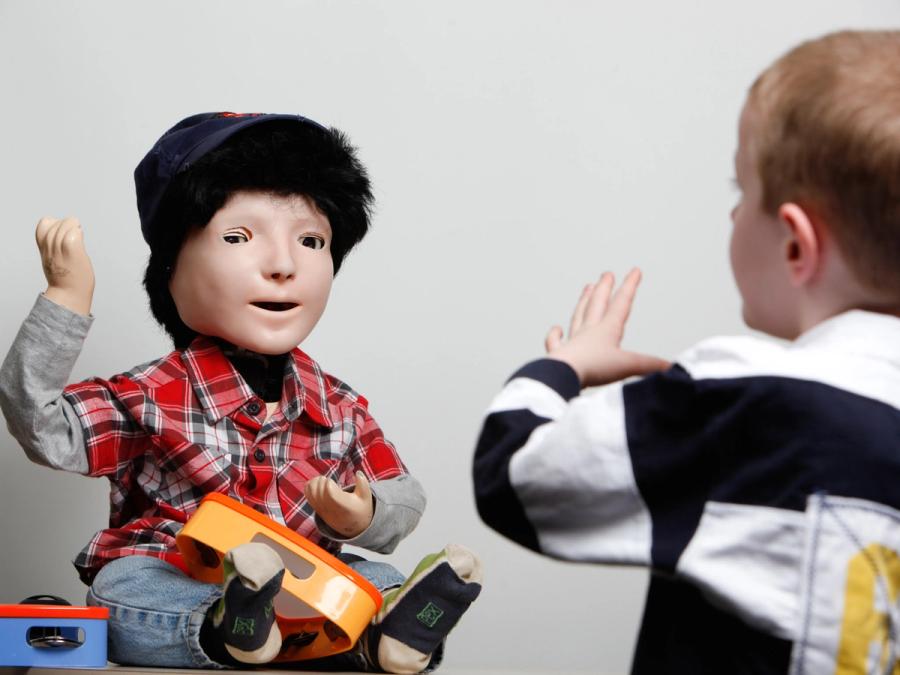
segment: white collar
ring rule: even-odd
[[[823,321],[801,335],[792,343],[793,347],[802,348],[825,349],[829,351],[848,353],[885,360],[900,367],[900,317],[887,314],[856,309],[847,311]]]

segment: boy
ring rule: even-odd
[[[281,636],[272,609],[285,569],[274,549],[254,542],[227,552],[223,588],[189,579],[175,546],[175,535],[206,493],[221,492],[243,501],[338,555],[345,542],[386,554],[415,527],[425,505],[424,493],[367,411],[367,401],[296,348],[313,329],[326,306],[332,280],[345,256],[367,231],[372,198],[367,174],[343,134],[296,115],[210,113],[190,116],[165,133],[137,167],[135,177],[142,232],[152,251],[144,278],[152,312],[172,338],[177,351],[108,380],[94,379],[64,387],[90,324],[94,277],[77,220],[42,218],[35,234],[49,286],[25,321],[0,372],[0,401],[11,431],[34,462],[111,480],[110,527],[98,533],[73,562],[89,588],[88,603],[110,608],[109,658],[120,663],[184,667],[237,666],[270,662],[290,641],[310,636]],[[407,582],[391,566],[344,555],[345,561],[387,594],[384,606],[352,652],[331,658],[321,667],[415,673],[439,665],[443,639],[480,590],[480,564],[466,548],[452,545],[423,561]],[[430,605],[427,623],[417,618]]]
[[[672,366],[657,358],[623,351],[619,346],[640,275],[633,269],[616,292],[610,273],[586,288],[576,306],[567,340],[558,326],[546,337],[547,358],[520,368],[492,404],[479,440],[474,463],[475,490],[482,519],[501,533],[538,552],[561,559],[649,566],[653,572],[632,667],[634,673],[760,673],[891,672],[897,652],[896,596],[900,574],[900,196],[900,32],[840,32],[798,46],[764,72],[751,89],[740,119],[736,168],[741,197],[732,214],[731,262],[748,326],[791,342],[776,344],[753,337],[710,338],[684,353]]]

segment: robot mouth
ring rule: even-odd
[[[273,311],[280,312],[292,309],[298,306],[298,303],[284,302],[273,302],[261,301],[259,302],[253,302],[252,305],[268,311]]]

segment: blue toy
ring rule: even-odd
[[[0,605],[0,666],[52,666],[64,668],[103,667],[107,666],[107,628],[108,612],[107,608],[33,604],[17,604],[13,605]]]

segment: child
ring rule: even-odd
[[[42,219],[35,232],[49,286],[25,321],[0,371],[0,401],[11,431],[34,462],[110,480],[110,527],[97,533],[73,562],[89,589],[87,603],[110,608],[109,657],[116,662],[156,666],[209,667],[269,663],[294,636],[281,636],[271,608],[285,568],[274,549],[254,542],[226,553],[224,587],[190,580],[175,546],[175,536],[206,494],[220,491],[248,504],[336,554],[344,542],[386,554],[416,526],[425,504],[424,494],[368,412],[366,400],[320,367],[296,346],[310,334],[325,308],[333,278],[345,256],[367,231],[372,198],[367,174],[343,134],[295,115],[213,113],[190,116],[165,133],[137,167],[135,178],[142,232],[152,251],[144,279],[152,312],[172,338],[177,351],[108,380],[94,379],[64,387],[89,327],[94,277],[77,219]],[[443,639],[480,590],[480,564],[466,548],[452,545],[423,561],[407,582],[391,566],[344,555],[346,561],[387,595],[383,607],[352,652],[334,657],[320,667],[414,673],[439,665]]]
[[[736,169],[741,198],[732,212],[731,262],[747,326],[791,342],[774,343],[753,337],[712,338],[683,353],[671,367],[660,359],[624,351],[619,346],[640,276],[634,269],[614,294],[610,273],[585,289],[574,311],[567,340],[558,326],[546,337],[547,357],[517,371],[488,411],[475,455],[474,480],[480,515],[490,526],[532,550],[561,559],[649,566],[652,574],[632,668],[635,673],[763,673],[892,672],[898,645],[896,595],[900,585],[900,235],[900,32],[841,32],[799,45],[764,72],[752,87],[740,118]]]

